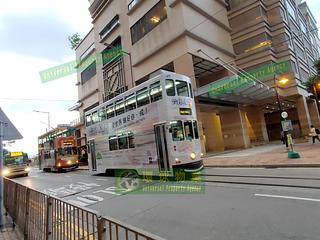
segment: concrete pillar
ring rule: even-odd
[[[296,106],[298,114],[299,121],[300,123],[302,137],[308,135],[311,123],[310,116],[306,100],[304,96],[299,96],[297,100]]]
[[[249,133],[250,139],[254,141],[263,142],[269,142],[268,134],[267,131],[266,124],[263,112],[259,109],[252,107],[251,108],[247,108],[245,109],[247,113],[246,116],[247,126]]]
[[[220,117],[222,132],[222,137],[223,135],[225,149],[249,148],[250,146],[250,142],[249,135],[246,123],[246,119],[245,112],[239,109],[235,109],[231,111],[221,112],[219,113]]]
[[[315,126],[316,128],[320,128],[320,118],[316,102],[316,100],[311,100],[313,101],[308,101],[307,104],[310,116],[311,124]]]
[[[182,74],[188,76],[193,80],[192,83],[194,89],[195,89],[197,85],[196,86],[195,74],[193,64],[192,54],[187,53],[178,58],[173,61],[174,67],[174,71],[177,73]]]

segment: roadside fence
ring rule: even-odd
[[[19,226],[24,235],[24,240],[164,240],[164,239],[135,227],[131,226],[113,218],[101,216],[95,211],[82,207],[76,206],[56,197],[50,196],[17,183],[7,178],[4,178],[4,205],[7,214],[9,214],[13,220],[13,223]]]

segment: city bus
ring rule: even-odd
[[[30,171],[29,163],[29,159],[27,153],[21,152],[12,152],[6,151],[4,155],[4,168],[3,166],[2,176],[7,177],[27,176],[29,176],[28,175]]]
[[[85,116],[86,122],[86,131],[89,149],[89,168],[92,174],[105,173],[109,170],[120,169],[133,169],[139,174],[143,171],[150,169],[156,176],[162,172],[173,173],[177,169],[190,172],[200,171],[203,167],[201,148],[195,105],[193,96],[191,79],[186,76],[162,70],[158,70],[159,74],[143,83],[88,111]]]
[[[78,157],[78,153],[76,137],[74,135],[74,129],[69,127],[58,127],[45,134],[41,135],[38,139],[39,145],[38,149],[39,153],[39,168],[45,171],[51,171],[72,170],[78,168],[79,164]]]

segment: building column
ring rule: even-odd
[[[196,84],[194,68],[193,63],[193,59],[191,54],[187,53],[178,58],[173,61],[174,67],[174,71],[179,74],[182,74],[188,76],[192,79],[192,84],[194,89],[195,89],[197,85]]]
[[[244,148],[249,148],[250,146],[250,140],[248,131],[246,123],[246,116],[245,112],[239,109],[235,109],[232,111],[220,112],[220,118],[225,150],[231,149]]]
[[[300,123],[302,137],[308,135],[311,123],[310,116],[306,100],[304,96],[299,96],[297,100],[296,106],[298,114],[299,121]]]
[[[252,107],[250,108],[246,108],[247,114],[247,118],[246,118],[248,126],[249,134],[251,140],[255,140],[260,142],[262,141],[267,143],[269,140],[266,125],[265,118],[263,112],[256,108]]]
[[[320,119],[319,112],[317,106],[316,100],[311,100],[313,101],[308,101],[307,104],[310,116],[311,124],[318,128],[320,128]]]

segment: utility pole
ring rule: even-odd
[[[0,229],[2,229],[3,225],[3,174],[2,176],[3,168],[3,161],[4,163],[3,156],[3,149],[4,131],[4,126],[5,126],[8,124],[0,120],[0,175],[1,173],[0,180]]]

